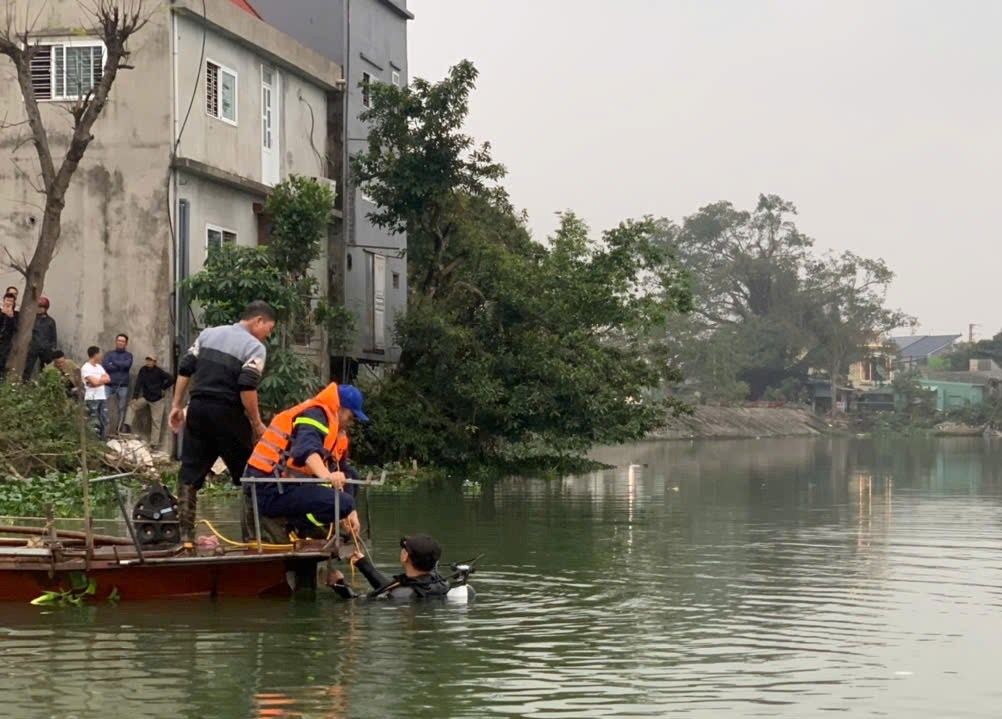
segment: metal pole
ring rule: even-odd
[[[94,541],[89,490],[90,486],[88,463],[87,421],[85,400],[81,399],[78,405],[78,414],[80,421],[81,467],[82,473],[82,498],[85,528],[85,570],[89,571],[94,549]]]
[[[145,563],[145,559],[133,525],[131,519],[127,513],[125,504],[121,495],[118,483],[116,478],[111,478],[112,484],[114,489],[118,505],[121,511],[134,546],[140,563]]]
[[[256,483],[251,483],[251,491],[253,507],[253,511],[255,530],[255,535],[258,551],[259,554],[263,553],[263,548],[261,538],[260,518],[258,506]]]

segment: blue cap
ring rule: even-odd
[[[362,412],[363,394],[359,389],[350,385],[339,385],[338,390],[339,402],[341,407],[351,410],[356,418],[362,422],[368,422],[369,418]]]

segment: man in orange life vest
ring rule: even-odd
[[[258,503],[261,514],[268,517],[285,517],[292,529],[302,536],[325,532],[334,521],[335,501],[339,493],[340,517],[357,532],[359,523],[352,496],[344,491],[345,475],[339,468],[339,450],[343,458],[347,450],[346,431],[354,419],[365,422],[369,420],[362,410],[363,394],[353,386],[332,383],[314,397],[276,415],[256,445],[245,470],[245,477],[316,477],[329,480],[332,486],[294,483],[268,483],[258,485]]]

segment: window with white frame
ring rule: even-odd
[[[394,86],[400,86],[401,82],[401,76],[399,71],[394,70],[391,74],[391,81]]]
[[[74,101],[87,96],[102,79],[107,50],[101,41],[90,39],[56,41],[36,46],[30,65],[32,87],[38,100],[64,101]]]
[[[262,144],[264,149],[271,150],[273,146],[273,89],[274,85],[273,72],[270,68],[262,67]]]
[[[206,224],[206,244],[207,252],[211,252],[218,249],[224,244],[235,244],[237,239],[236,232],[214,225]]]
[[[378,81],[374,76],[367,72],[362,72],[362,79],[361,87],[362,91],[362,103],[364,107],[368,108],[372,107],[371,86]]]
[[[236,72],[212,61],[206,61],[206,112],[211,116],[232,124],[237,124],[237,92],[238,78]]]

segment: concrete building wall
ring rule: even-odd
[[[262,169],[262,72],[265,67],[272,72],[272,83],[276,85],[274,115],[277,126],[274,141],[279,158],[282,178],[292,173],[323,177],[326,136],[326,93],[323,88],[275,63],[265,55],[215,30],[205,31],[205,56],[202,62],[203,25],[200,18],[182,15],[178,19],[178,79],[179,115],[183,118],[193,95],[194,101],[178,150],[178,156],[196,158],[221,170],[259,182],[266,182]],[[211,115],[206,110],[206,65],[211,62],[233,71],[237,77],[237,117],[236,125]]]
[[[183,172],[178,173],[178,199],[190,202],[190,266],[194,274],[204,265],[207,254],[207,226],[212,225],[236,232],[238,245],[255,246],[257,242],[257,220],[252,206],[263,201],[263,196],[242,191]]]
[[[133,68],[119,74],[104,112],[94,127],[94,139],[76,173],[66,199],[60,244],[42,289],[52,302],[50,313],[57,322],[60,344],[68,355],[81,360],[89,344],[112,348],[115,334],[123,331],[131,335],[131,348],[138,357],[151,352],[166,359],[170,348],[169,308],[171,252],[167,220],[168,155],[171,131],[169,13],[160,10],[130,44]],[[0,130],[0,244],[16,257],[31,256],[40,227],[43,199],[29,184],[37,181],[38,161],[33,145],[24,142],[27,127]],[[80,38],[80,28],[90,25],[81,4],[71,0],[49,0],[36,24],[39,37],[49,31]],[[60,162],[69,137],[68,102],[42,102],[41,111],[51,139],[56,163]],[[8,90],[0,94],[0,116],[14,123],[23,119],[22,98],[16,90],[15,70],[8,60],[0,58],[0,85]],[[0,262],[0,284],[23,286],[23,281],[4,261]]]
[[[268,190],[261,183],[261,63],[271,63],[282,76],[278,98],[282,177],[291,172],[312,176],[322,175],[327,129],[326,95],[339,83],[340,67],[228,2],[209,2],[203,19],[199,0],[173,0],[159,5],[147,26],[130,42],[132,68],[119,73],[108,103],[94,129],[94,138],[70,186],[63,215],[63,236],[42,291],[52,302],[51,313],[59,327],[60,345],[70,356],[80,360],[89,344],[110,348],[117,332],[128,332],[134,356],[152,353],[169,367],[175,338],[171,321],[175,255],[169,224],[180,198],[192,203],[190,270],[202,267],[207,221],[236,231],[240,244],[254,244],[258,238],[254,204],[263,202]],[[0,130],[0,243],[16,257],[30,256],[41,221],[42,200],[30,185],[38,173],[37,156],[22,127]],[[238,71],[238,123],[235,128],[205,114],[205,68],[198,69],[204,31],[207,57]],[[83,28],[92,25],[78,0],[51,0],[37,8],[36,35],[81,38]],[[223,181],[186,171],[178,172],[176,186],[170,169],[173,137],[194,94],[194,99],[178,155],[226,176]],[[67,103],[44,102],[41,109],[58,163],[68,141]],[[24,118],[20,92],[0,92],[0,117],[13,124]],[[15,72],[8,60],[0,59],[0,87],[16,89]],[[23,286],[23,280],[0,259],[0,284]]]
[[[344,68],[346,82],[345,93],[347,112],[344,141],[349,155],[364,149],[367,127],[358,117],[364,109],[361,84],[365,72],[375,81],[389,83],[396,78],[402,85],[408,82],[407,49],[407,23],[410,16],[403,0],[297,0],[296,4],[281,0],[255,0],[254,7],[267,22],[338,63]],[[368,362],[396,361],[400,349],[394,345],[393,328],[395,318],[406,309],[407,285],[406,260],[406,236],[390,234],[372,224],[367,217],[375,208],[364,196],[361,188],[354,186],[348,173],[339,188],[344,216],[339,242],[334,245],[340,256],[332,258],[332,281],[341,284],[340,294],[356,319],[356,342],[350,353],[355,357]],[[381,289],[384,294],[383,326],[380,333],[373,326],[375,318],[375,291],[372,267],[374,253],[385,257],[385,274]],[[375,334],[383,334],[386,346],[382,352],[373,351]]]

